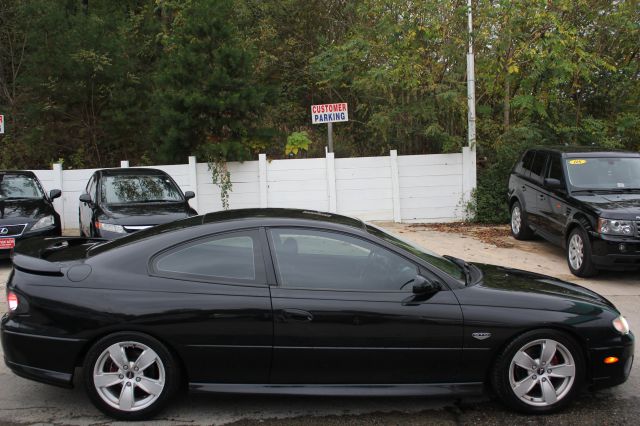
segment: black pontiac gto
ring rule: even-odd
[[[30,171],[12,171],[0,170],[0,258],[7,258],[18,240],[31,237],[54,236],[61,236],[61,225],[60,218],[53,206],[53,200],[61,196],[61,191],[57,189],[53,190],[46,194],[35,174]]]
[[[55,385],[72,386],[75,367],[83,367],[83,384],[94,405],[112,417],[131,420],[151,417],[164,407],[185,381],[192,391],[236,393],[269,393],[307,395],[416,395],[463,394],[491,388],[508,407],[528,413],[548,413],[566,406],[585,387],[605,387],[623,383],[629,376],[633,358],[634,338],[624,317],[607,299],[585,288],[543,275],[438,256],[354,218],[312,211],[276,209],[252,209],[213,213],[161,225],[110,241],[86,238],[58,238],[20,243],[13,258],[14,268],[7,284],[8,313],[2,318],[1,332],[6,364],[19,376]]]

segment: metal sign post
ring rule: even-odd
[[[337,103],[335,104],[328,104],[312,105],[311,109],[312,119],[312,124],[322,124],[326,123],[328,126],[328,152],[333,152],[333,122],[344,122],[348,121],[348,103]]]

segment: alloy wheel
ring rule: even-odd
[[[518,235],[520,231],[522,222],[521,212],[519,206],[516,205],[513,209],[512,211],[511,220],[511,224],[512,230],[515,235]]]
[[[139,411],[152,405],[160,396],[165,386],[166,381],[165,368],[159,356],[153,349],[139,342],[128,341],[113,344],[103,351],[95,364],[93,374],[93,383],[101,399],[113,408],[126,412]]]
[[[574,270],[579,270],[583,264],[584,258],[584,243],[581,236],[577,233],[571,236],[569,243],[568,254],[569,258],[569,262]]]
[[[552,339],[539,339],[528,343],[517,351],[511,361],[509,369],[509,382],[514,395],[528,405],[542,407],[553,405],[565,397],[571,390],[576,378],[576,367],[574,359],[570,351],[561,343]]]

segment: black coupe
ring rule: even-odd
[[[634,338],[625,319],[607,299],[585,288],[546,276],[435,255],[354,218],[312,211],[275,209],[253,209],[212,213],[154,227],[111,241],[84,238],[26,241],[18,246],[7,288],[9,311],[2,319],[2,342],[7,366],[20,376],[56,385],[72,386],[75,367],[82,366],[84,386],[97,408],[119,419],[143,419],[156,414],[185,382],[192,391],[236,393],[271,393],[305,395],[417,395],[462,394],[491,388],[507,406],[529,413],[547,413],[567,405],[585,386],[604,387],[623,383],[629,376],[633,358]]]
[[[0,258],[8,258],[17,240],[39,236],[61,236],[61,220],[53,205],[53,200],[61,196],[61,191],[57,189],[52,190],[47,194],[35,174],[30,171],[12,171],[0,170]]]

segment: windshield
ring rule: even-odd
[[[370,224],[366,224],[367,231],[373,235],[382,239],[420,258],[449,275],[457,279],[464,280],[465,278],[464,273],[458,265],[447,259],[437,254],[417,246],[412,243],[402,239],[383,230],[382,229]]]
[[[603,190],[636,189],[640,188],[640,158],[627,158],[619,157],[617,158],[574,158],[566,160],[567,172],[570,184],[574,190]]]
[[[16,175],[0,174],[0,200],[7,199],[17,199],[21,198],[38,199],[45,197],[37,181],[31,177],[23,175]]]
[[[179,189],[168,176],[158,175],[118,175],[116,176],[106,176],[101,179],[101,191],[102,201],[107,204],[139,203],[150,202],[175,202],[183,200]]]

